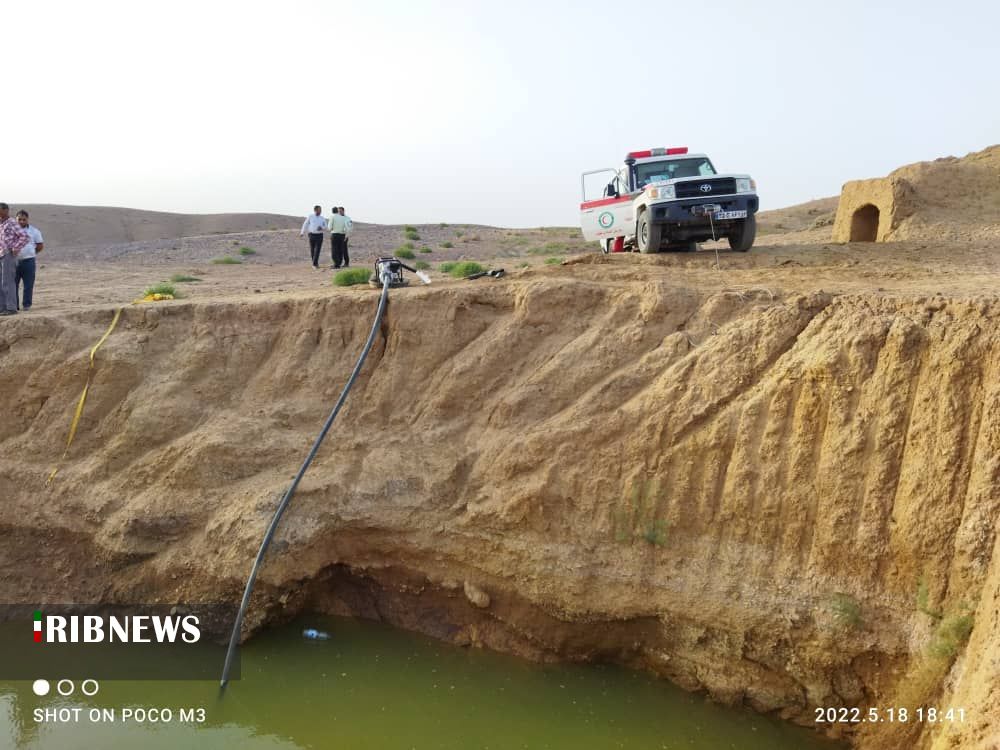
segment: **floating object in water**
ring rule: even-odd
[[[330,638],[329,634],[325,632],[310,628],[308,628],[303,630],[302,634],[304,638],[312,640],[329,640]]]

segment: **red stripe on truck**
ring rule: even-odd
[[[581,210],[619,203],[628,202],[632,201],[635,197],[625,196],[626,197],[612,198],[606,198],[582,202],[580,205]]]

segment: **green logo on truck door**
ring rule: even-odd
[[[599,225],[603,228],[607,229],[613,226],[614,222],[614,216],[611,212],[605,211],[599,215],[597,220]]]

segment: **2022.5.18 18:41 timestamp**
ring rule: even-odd
[[[888,707],[882,708],[873,706],[866,709],[855,707],[819,707],[815,709],[815,723],[844,723],[848,724],[871,723],[907,723],[912,722],[921,723],[925,722],[930,723],[948,722],[961,723],[965,721],[965,709],[958,707],[939,708],[934,706],[913,708],[901,707]]]

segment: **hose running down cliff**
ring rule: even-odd
[[[225,689],[236,648],[238,644],[243,620],[259,570],[282,517],[289,505],[302,478],[314,459],[321,445],[353,386],[372,347],[381,323],[387,303],[389,289],[394,279],[391,273],[383,272],[377,262],[376,267],[382,288],[376,315],[370,332],[361,354],[340,396],[325,422],[312,447],[292,482],[279,503],[262,541],[248,579],[229,642],[219,688]]]

